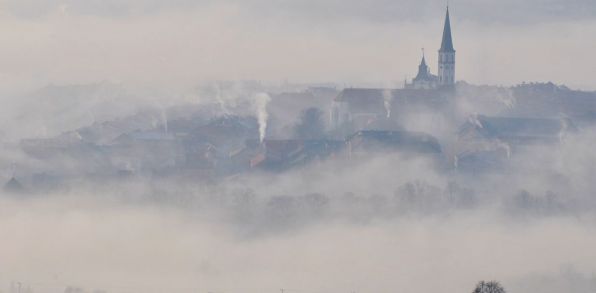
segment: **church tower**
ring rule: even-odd
[[[451,31],[450,19],[448,6],[447,9],[445,21],[443,34],[441,47],[439,51],[438,81],[440,86],[453,86],[455,83],[455,56],[456,51],[454,50]]]

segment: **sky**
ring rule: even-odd
[[[88,0],[2,0],[0,7],[0,91],[29,90],[49,84],[73,84],[105,81],[178,88],[191,86],[202,80],[250,80],[312,82],[336,82],[352,85],[364,82],[398,85],[415,75],[422,48],[426,49],[432,72],[436,70],[437,58],[435,52],[439,47],[446,1],[423,0],[322,1],[230,0],[226,1]],[[596,89],[590,70],[596,66],[596,58],[589,58],[596,48],[596,41],[588,36],[596,34],[596,2],[588,0],[474,0],[451,0],[451,7],[455,47],[458,52],[457,77],[472,83],[506,85],[530,81],[548,81],[586,89]]]

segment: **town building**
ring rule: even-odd
[[[369,154],[383,152],[398,152],[411,155],[439,155],[443,152],[437,139],[427,134],[402,131],[360,131],[347,138],[346,142],[348,150],[348,154],[350,158],[365,157]]]
[[[417,76],[413,79],[411,83],[406,83],[405,87],[411,89],[429,89],[439,87],[451,87],[455,85],[455,58],[456,52],[453,45],[449,9],[447,8],[441,45],[438,55],[438,74],[434,75],[430,73],[430,68],[426,63],[424,52],[424,50],[422,59]]]
[[[418,110],[427,111],[433,111],[437,113],[444,113],[453,95],[455,84],[455,51],[452,37],[449,8],[447,8],[441,45],[438,55],[439,59],[437,75],[432,74],[423,52],[422,59],[416,76],[410,83],[406,82],[403,89],[382,89],[346,88],[335,98],[330,113],[330,124],[332,129],[338,129],[348,127],[350,131],[365,130],[364,126],[377,119],[388,118],[398,121],[403,113],[414,113]]]
[[[503,117],[494,117],[482,115],[474,115],[461,125],[457,134],[457,141],[455,145],[454,165],[458,170],[476,172],[491,169],[497,169],[517,154],[532,146],[558,144],[571,134],[575,133],[579,130],[570,119]]]

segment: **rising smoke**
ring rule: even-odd
[[[267,109],[268,105],[272,98],[266,93],[260,93],[255,95],[256,107],[256,115],[258,120],[259,128],[259,136],[261,144],[264,140],[266,135],[269,116]]]
[[[366,2],[316,1],[274,2],[146,1],[154,9],[138,9],[139,1],[73,1],[57,10],[53,2],[12,0],[0,16],[2,72],[0,123],[0,175],[3,184],[16,176],[26,189],[17,194],[0,190],[0,292],[11,293],[11,285],[39,293],[82,292],[66,288],[82,288],[86,293],[171,292],[278,292],[291,293],[342,292],[470,292],[478,280],[499,280],[510,293],[596,293],[596,222],[594,130],[588,127],[554,145],[529,147],[495,172],[461,173],[446,171],[443,162],[401,154],[379,154],[359,160],[324,160],[285,172],[254,172],[211,180],[199,180],[195,175],[135,174],[129,165],[113,179],[88,174],[88,166],[109,164],[94,156],[70,157],[63,153],[53,160],[35,159],[22,151],[20,142],[32,138],[53,138],[92,124],[105,125],[108,146],[120,135],[151,129],[153,123],[173,130],[194,108],[201,108],[192,127],[203,127],[222,117],[238,115],[240,123],[257,124],[252,139],[263,142],[266,137],[287,137],[296,121],[270,110],[274,99],[265,91],[235,84],[228,88],[217,83],[213,95],[191,92],[197,80],[242,77],[277,80],[287,76],[294,80],[344,80],[346,86],[402,76],[415,66],[417,44],[426,43],[440,23],[432,20],[421,22],[414,8],[427,11],[429,1],[376,1],[375,5]],[[475,82],[516,83],[524,79],[554,79],[593,88],[594,60],[576,56],[591,56],[595,29],[590,1],[572,1],[575,7],[588,7],[549,20],[554,14],[538,1],[492,1],[501,13],[476,5],[459,24],[458,49],[469,57],[461,61],[461,75]],[[517,102],[504,86],[487,94],[497,99],[480,103],[476,91],[460,93],[457,112],[497,115],[502,107],[513,108]],[[459,128],[432,112],[402,117],[404,129],[429,133],[446,142]],[[98,80],[118,81],[79,86],[49,86],[29,94],[15,94],[40,85],[82,83]],[[517,27],[497,19],[474,21],[487,15],[503,15],[534,25]],[[219,150],[218,156],[228,157],[246,150],[240,145]],[[392,119],[390,90],[383,91],[385,114]],[[507,144],[498,144],[511,160],[513,152]],[[416,15],[414,23],[398,20],[397,11],[406,19]],[[565,42],[553,43],[552,35],[565,36]],[[32,189],[33,181],[45,184],[42,191]],[[542,11],[510,9],[521,5]],[[57,174],[70,178],[61,182],[51,175]],[[570,1],[555,0],[564,8]],[[133,84],[134,91],[118,82]],[[565,21],[581,15],[581,21]],[[182,9],[159,9],[172,5]],[[177,91],[162,93],[161,87]]]
[[[387,115],[386,118],[391,118],[391,106],[393,98],[393,95],[391,91],[392,90],[386,89],[383,91],[383,95],[384,105]]]

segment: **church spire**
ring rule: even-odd
[[[439,84],[442,86],[451,86],[455,84],[455,68],[456,62],[455,58],[456,52],[453,47],[453,43],[451,29],[450,20],[449,7],[447,7],[445,22],[442,41],[441,48],[439,51],[439,70],[438,74]]]
[[[449,11],[449,7],[447,5],[447,9],[445,21],[443,34],[441,47],[440,51],[443,52],[455,52],[453,45],[451,30],[450,19]]]
[[[424,49],[422,49],[422,58],[421,62],[419,66],[419,70],[417,75],[414,80],[417,81],[427,81],[431,79],[431,77],[429,73],[429,68],[427,64],[426,63]]]

